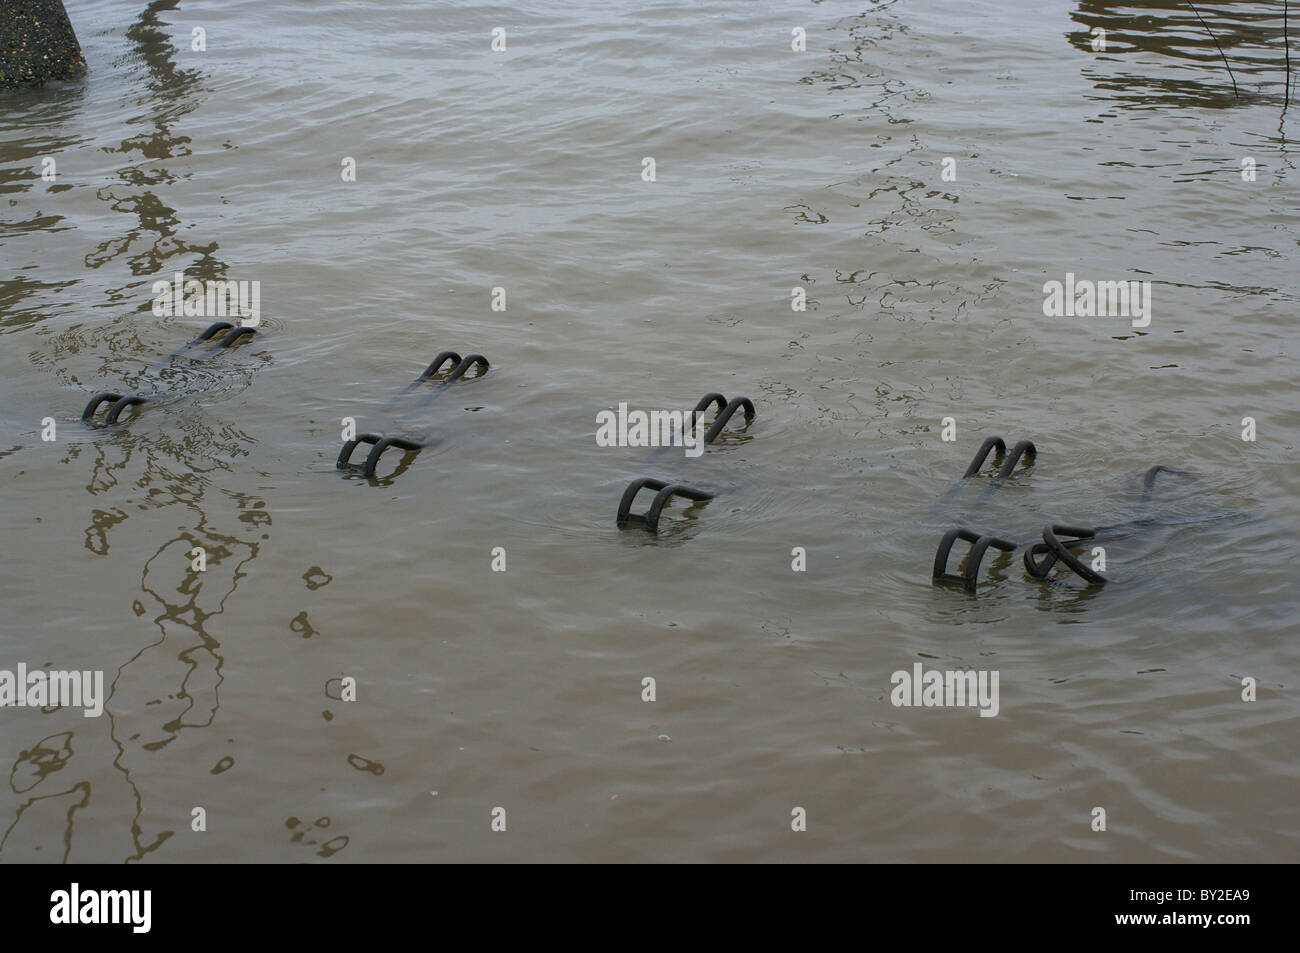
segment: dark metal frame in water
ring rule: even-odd
[[[108,391],[95,394],[85,406],[81,417],[82,423],[92,427],[111,427],[118,424],[121,413],[128,407],[159,401],[168,395],[164,392],[122,394]],[[246,337],[257,335],[256,328],[220,321],[210,325],[197,337],[170,354],[165,359],[146,371],[146,377],[153,375],[169,364],[172,359],[187,356],[187,352],[219,335],[223,335],[217,343],[191,360],[197,363],[211,359]],[[97,421],[95,415],[99,407],[106,403],[112,404],[101,422]]]
[[[616,514],[616,525],[621,529],[631,525],[641,526],[651,534],[657,533],[662,510],[673,497],[681,497],[697,502],[706,502],[715,498],[717,494],[678,482],[648,478],[638,478],[630,483],[622,495]],[[746,429],[757,415],[754,403],[747,397],[736,397],[729,401],[720,392],[710,392],[702,397],[689,414],[690,426],[695,427],[701,414],[715,404],[720,410],[703,439],[703,446],[710,445],[724,429],[737,410],[744,409]],[[645,515],[633,515],[630,511],[635,498],[643,487],[658,491]]]
[[[409,453],[417,453],[432,442],[432,435],[421,438],[406,436],[385,436],[379,433],[367,432],[345,442],[336,461],[336,469],[360,473],[369,480],[373,480],[379,459],[388,448],[395,447]],[[449,362],[451,369],[424,398],[417,403],[415,407],[425,407],[435,400],[454,382],[463,378],[475,366],[481,368],[480,372],[467,380],[476,380],[486,375],[491,365],[487,358],[477,352],[463,356],[453,351],[440,352],[418,377],[384,406],[390,407],[398,400],[435,378]],[[356,447],[363,443],[372,445],[364,462],[360,464],[352,463],[350,459]]]

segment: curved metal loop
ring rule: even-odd
[[[737,409],[743,408],[745,412],[746,427],[752,422],[756,412],[753,402],[748,397],[738,397],[730,400],[716,418],[702,440],[705,445],[711,444],[716,437],[720,434]]]
[[[664,507],[673,496],[680,496],[696,502],[703,502],[713,499],[715,494],[708,493],[680,484],[671,484],[659,490],[646,513],[646,527],[648,532],[657,533],[660,516]]]
[[[657,533],[660,516],[664,507],[673,496],[680,496],[698,502],[712,500],[716,494],[709,493],[681,484],[671,483],[651,478],[638,478],[630,483],[626,489],[620,502],[615,522],[619,528],[625,528],[630,521],[644,524],[648,532]],[[631,517],[630,510],[633,500],[643,487],[658,491],[645,516]]]
[[[958,538],[973,543],[979,540],[979,535],[959,527],[947,531],[942,538],[936,553],[932,574],[932,581],[963,582],[962,578],[948,574],[946,568],[952,546]]]
[[[724,395],[718,392],[711,392],[704,395],[696,404],[691,413],[691,421],[693,426],[702,414],[712,405],[716,405],[718,412],[722,412],[725,408],[727,404],[727,400]]]
[[[143,404],[147,402],[149,398],[139,395],[128,395],[117,400],[112,406],[106,415],[104,422],[106,426],[112,426],[116,424],[122,411],[128,407],[134,405]]]
[[[1051,552],[1051,548],[1044,542],[1039,542],[1027,547],[1023,555],[1024,566],[1030,576],[1037,579],[1046,579],[1057,561],[1056,555]],[[1035,560],[1034,556],[1043,556],[1042,560]]]
[[[1022,440],[1015,444],[1001,465],[994,479],[996,483],[1000,483],[1010,476],[1023,456],[1026,460],[1026,466],[1032,466],[1036,460],[1037,452],[1034,443],[1028,440]]]
[[[959,527],[948,531],[942,538],[936,553],[932,574],[932,581],[938,583],[960,584],[968,592],[976,592],[979,566],[988,548],[992,547],[1004,552],[1013,552],[1017,544],[989,535],[980,535],[964,528]],[[953,544],[959,539],[973,544],[967,558],[965,571],[961,576],[947,572],[947,565]]]
[[[619,504],[616,516],[616,525],[621,528],[628,524],[630,508],[635,497],[643,487],[649,486],[653,490],[659,490],[666,486],[666,482],[648,478],[639,478],[632,481],[625,490]]]
[[[476,379],[483,376],[488,372],[490,365],[488,361],[482,354],[475,353],[467,355],[461,359],[444,380],[443,384],[449,384],[465,376],[468,371],[475,366],[479,366],[482,370],[471,379]]]
[[[1185,475],[1188,471],[1156,464],[1143,473],[1142,484],[1141,502],[1146,503],[1150,501],[1156,479],[1161,472],[1181,475]]]
[[[114,403],[122,399],[123,395],[113,392],[101,392],[94,395],[83,409],[83,413],[81,419],[83,423],[92,423],[93,416],[103,403]]]
[[[236,327],[232,322],[218,321],[210,325],[197,337],[187,347],[191,346],[210,339],[219,332]]]
[[[425,444],[400,437],[385,437],[376,442],[370,451],[365,462],[362,466],[361,471],[366,478],[373,479],[378,460],[389,447],[397,447],[405,451],[419,451]]]
[[[961,478],[966,479],[978,473],[983,466],[991,450],[996,449],[996,461],[1001,461],[1006,452],[1006,446],[1002,438],[998,436],[990,436],[984,440]]]
[[[454,366],[460,364],[462,360],[460,353],[448,350],[439,353],[424,371],[417,377],[416,383],[428,380],[441,371],[443,365],[449,362]]]
[[[1014,543],[987,534],[979,538],[972,547],[968,556],[963,580],[965,589],[970,592],[976,592],[979,567],[987,549],[991,546],[1003,552],[1012,552],[1016,547]]]
[[[215,345],[210,351],[228,348],[246,336],[256,336],[256,329],[250,326],[240,325],[232,328],[224,337],[219,344]]]
[[[1077,575],[1093,585],[1104,585],[1112,581],[1083,564],[1078,558],[1067,549],[1067,544],[1060,539],[1058,535],[1074,538],[1067,541],[1071,545],[1094,538],[1096,530],[1048,523],[1043,532],[1043,544],[1035,544],[1030,550],[1038,553],[1049,552],[1052,558],[1051,563],[1045,558],[1029,571],[1037,578],[1044,578],[1058,559]],[[1031,568],[1027,560],[1026,569]]]
[[[362,433],[355,438],[345,442],[336,462],[336,469],[356,469],[358,465],[350,463],[350,458],[356,447],[362,443],[374,444],[383,439],[382,435],[373,433]]]

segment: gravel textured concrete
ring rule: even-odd
[[[70,79],[82,75],[86,69],[86,63],[62,0],[0,0],[0,88],[11,88],[42,83],[51,79]]]

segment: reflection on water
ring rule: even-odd
[[[105,708],[115,754],[111,763],[124,779],[132,805],[124,860],[140,860],[174,835],[177,818],[172,806],[153,806],[132,775],[143,757],[157,773],[159,753],[189,729],[209,729],[219,712],[223,661],[216,623],[267,536],[271,521],[265,500],[246,491],[241,465],[253,440],[238,428],[191,412],[175,416],[167,412],[181,398],[199,396],[207,404],[250,383],[254,369],[242,354],[222,354],[220,360],[198,362],[182,357],[155,363],[156,335],[194,332],[184,325],[158,331],[150,311],[149,282],[129,279],[120,287],[105,290],[108,309],[133,303],[146,319],[77,324],[45,337],[32,365],[52,369],[65,385],[78,386],[69,358],[85,353],[100,356],[98,376],[129,392],[158,388],[165,399],[147,404],[142,419],[68,445],[64,464],[89,466],[85,489],[92,502],[84,546],[95,555],[112,559],[114,537],[128,529],[132,512],[174,509],[183,528],[160,545],[138,570],[140,598],[124,589],[135,616],[153,623],[158,635],[119,664]],[[202,244],[178,237],[182,222],[163,195],[177,180],[170,163],[190,156],[190,138],[173,131],[178,122],[203,104],[203,74],[197,67],[179,68],[162,16],[178,8],[178,0],[154,0],[125,32],[130,51],[114,66],[142,70],[142,87],[127,94],[129,137],[103,150],[128,161],[113,173],[118,183],[98,189],[97,198],[135,221],[85,254],[85,267],[98,270],[121,260],[132,278],[157,274],[172,259],[185,259],[184,275],[203,280],[223,277],[227,265],[215,256],[217,241]],[[44,737],[21,755],[11,774],[11,791],[28,797],[17,808],[0,847],[15,856],[27,825],[34,827],[27,850],[39,860],[41,829],[54,811],[65,816],[63,860],[70,855],[76,813],[91,804],[90,763],[79,773],[73,760],[73,731]],[[20,277],[3,285],[5,330],[18,330],[41,319],[40,306],[24,312],[21,299],[63,287]],[[20,161],[68,148],[72,138],[31,138],[5,158]],[[51,121],[76,126],[79,97],[70,96],[55,117],[34,116],[34,130]],[[0,187],[10,192],[36,186],[39,177],[8,172]],[[57,230],[59,216],[46,216],[9,226],[14,230]],[[205,571],[191,568],[195,548],[205,551]],[[102,748],[92,736],[83,757],[96,758]],[[111,574],[125,582],[126,566],[117,560]],[[83,731],[91,736],[98,725],[89,721]]]
[[[80,779],[61,791],[45,791],[26,800],[16,808],[14,818],[0,838],[0,853],[8,860],[31,862],[56,859],[39,855],[44,845],[40,842],[49,829],[61,829],[63,852],[57,859],[66,862],[72,847],[72,830],[75,812],[89,804],[91,789],[89,782]],[[74,753],[71,743],[74,732],[67,731],[46,737],[21,752],[10,773],[9,784],[15,794],[24,795],[64,768]],[[26,816],[34,829],[33,842],[26,846],[26,857],[10,845],[10,837]],[[60,786],[57,781],[52,787]],[[9,853],[3,854],[8,846]]]
[[[109,151],[142,161],[121,167],[116,174],[121,184],[100,189],[97,196],[117,211],[137,217],[140,225],[104,242],[86,256],[86,267],[98,268],[124,254],[133,275],[152,275],[160,271],[168,258],[199,256],[183,270],[187,276],[202,280],[224,277],[226,266],[214,256],[216,241],[203,246],[176,236],[179,222],[174,209],[165,204],[158,191],[177,179],[160,161],[190,156],[189,137],[172,132],[174,125],[202,104],[202,73],[196,68],[178,68],[171,39],[163,28],[161,13],[177,10],[180,0],[153,0],[126,33],[132,48],[127,63],[143,62],[147,95],[134,94],[135,103],[146,107],[145,112],[127,119],[127,125],[145,127]]]
[[[144,796],[132,780],[132,760],[142,752],[157,753],[187,729],[211,727],[219,709],[223,658],[212,628],[259,549],[271,522],[262,500],[228,491],[216,494],[217,502],[233,503],[238,511],[236,528],[226,534],[214,528],[203,508],[207,481],[195,480],[182,492],[152,494],[151,504],[165,506],[178,503],[193,512],[198,524],[160,547],[143,568],[140,589],[154,601],[152,606],[135,601],[135,613],[143,617],[156,610],[152,620],[160,632],[157,640],[143,647],[118,668],[107,709],[118,754],[114,763],[134,792],[137,810],[130,828],[136,851],[129,859],[138,860],[161,845],[174,831],[166,829],[147,835],[140,825],[146,809]],[[204,572],[193,571],[191,561],[196,546],[204,550],[207,566]],[[165,697],[158,697],[159,686],[170,687]]]
[[[1067,34],[1070,44],[1096,58],[1094,64],[1084,70],[1106,97],[1122,108],[1145,110],[1194,107],[1225,108],[1240,104],[1269,103],[1282,107],[1287,84],[1283,0],[1250,0],[1217,6],[1208,3],[1190,4],[1183,0],[1150,0],[1118,6],[1099,0],[1081,0],[1072,17],[1084,29]],[[1094,29],[1105,29],[1106,51],[1093,54]]]

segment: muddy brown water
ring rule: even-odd
[[[1296,554],[1297,111],[1284,115],[1281,3],[1236,3],[1202,11],[1233,71],[1185,5],[963,3],[535,5],[90,2],[67,5],[91,68],[84,81],[0,95],[0,467],[2,667],[102,670],[111,691],[100,719],[71,710],[0,709],[0,860],[6,861],[1253,861],[1299,858]],[[1015,559],[990,560],[975,597],[930,585],[937,539],[958,522],[1025,542],[1049,520],[1088,525],[1132,518],[1132,477],[1156,462],[1195,472],[1157,497],[1156,519],[1108,547],[1108,589],[1033,583]],[[207,322],[153,314],[151,285],[175,275],[261,282],[259,336],[204,365],[167,364],[167,400],[108,431],[79,424],[91,393],[156,384],[144,371]],[[384,405],[442,348],[486,353],[493,369],[400,416],[439,441],[376,486],[334,472],[344,416],[368,430],[392,424]],[[688,408],[707,390],[754,398],[759,414],[693,460],[595,444],[596,414],[607,407]],[[894,707],[890,674],[914,665],[1000,672],[1000,713]],[[1066,277],[1151,282],[1152,319],[1044,316],[1044,285]],[[613,525],[624,485],[680,467],[681,479],[719,492],[705,507],[670,506],[658,538]],[[1039,460],[984,497],[988,476],[941,504],[983,436],[1035,440]]]

